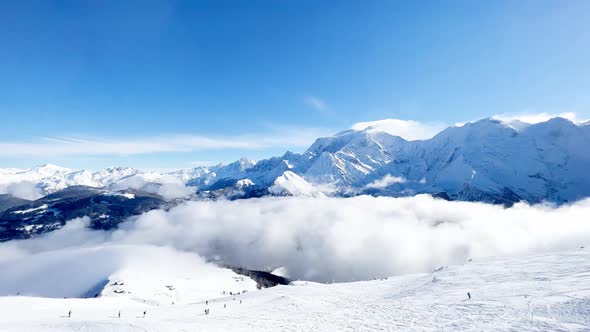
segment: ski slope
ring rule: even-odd
[[[107,296],[89,299],[36,298],[20,296],[0,297],[0,331],[343,331],[403,330],[415,331],[590,331],[590,249],[581,249],[508,258],[492,258],[478,261],[474,260],[458,266],[443,267],[435,272],[402,276],[379,280],[332,284],[320,284],[300,281],[290,285],[249,292],[235,297],[219,294],[206,305],[203,301],[175,303],[145,302],[134,296]],[[186,294],[185,298],[199,298],[194,294]],[[210,308],[210,315],[204,315],[204,308]],[[66,318],[68,310],[72,310],[72,318]],[[467,299],[468,290],[473,298]],[[148,314],[143,318],[144,309]]]

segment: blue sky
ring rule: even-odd
[[[0,167],[27,167],[48,162],[79,168],[96,168],[118,165],[152,168],[190,167],[201,163],[228,162],[243,156],[258,158],[281,154],[286,150],[302,151],[315,137],[350,128],[357,122],[392,118],[442,125],[487,117],[496,114],[575,113],[578,118],[590,118],[590,28],[589,1],[176,1],[3,1],[0,6]]]

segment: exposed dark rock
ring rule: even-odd
[[[232,266],[222,266],[230,269],[236,273],[242,275],[246,276],[256,281],[258,288],[264,288],[273,287],[279,285],[287,285],[291,282],[287,278],[281,277],[268,272],[262,271],[252,270],[244,268]]]

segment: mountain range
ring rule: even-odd
[[[205,166],[165,173],[118,167],[94,171],[69,169],[53,165],[46,165],[29,169],[0,169],[0,190],[7,193],[19,183],[31,183],[37,195],[19,198],[33,199],[73,186],[86,186],[96,188],[145,190],[150,183],[153,188],[172,183],[189,186],[190,190],[204,197],[216,197],[222,195],[232,198],[244,198],[271,195],[353,196],[362,194],[394,196],[406,196],[425,193],[453,200],[477,201],[506,204],[522,201],[533,203],[544,201],[563,203],[577,200],[590,195],[590,179],[585,176],[590,166],[590,125],[583,123],[577,124],[562,118],[554,118],[542,123],[528,124],[517,120],[509,122],[488,118],[476,122],[450,127],[428,140],[408,141],[371,127],[361,130],[347,130],[330,137],[319,138],[302,154],[287,152],[283,156],[256,161],[243,158],[227,165]],[[145,191],[157,193],[157,188]]]

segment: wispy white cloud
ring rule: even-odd
[[[407,140],[419,140],[432,138],[436,134],[445,129],[448,125],[441,123],[424,123],[412,120],[390,119],[384,119],[375,121],[355,123],[351,128],[357,130],[373,129],[379,131],[383,131],[393,135],[401,137]]]
[[[75,156],[90,155],[133,155],[174,152],[186,152],[210,150],[226,150],[230,149],[257,150],[276,147],[284,148],[291,147],[305,147],[312,143],[317,137],[328,134],[326,130],[311,128],[284,128],[279,131],[274,131],[268,134],[257,134],[220,137],[196,135],[175,135],[133,138],[95,138],[45,137],[29,142],[0,142],[0,156],[4,157],[27,156],[64,156],[71,155]]]
[[[313,96],[306,96],[305,98],[304,96],[304,101],[307,106],[319,112],[325,112],[329,110],[328,104],[323,100],[317,97]]]

